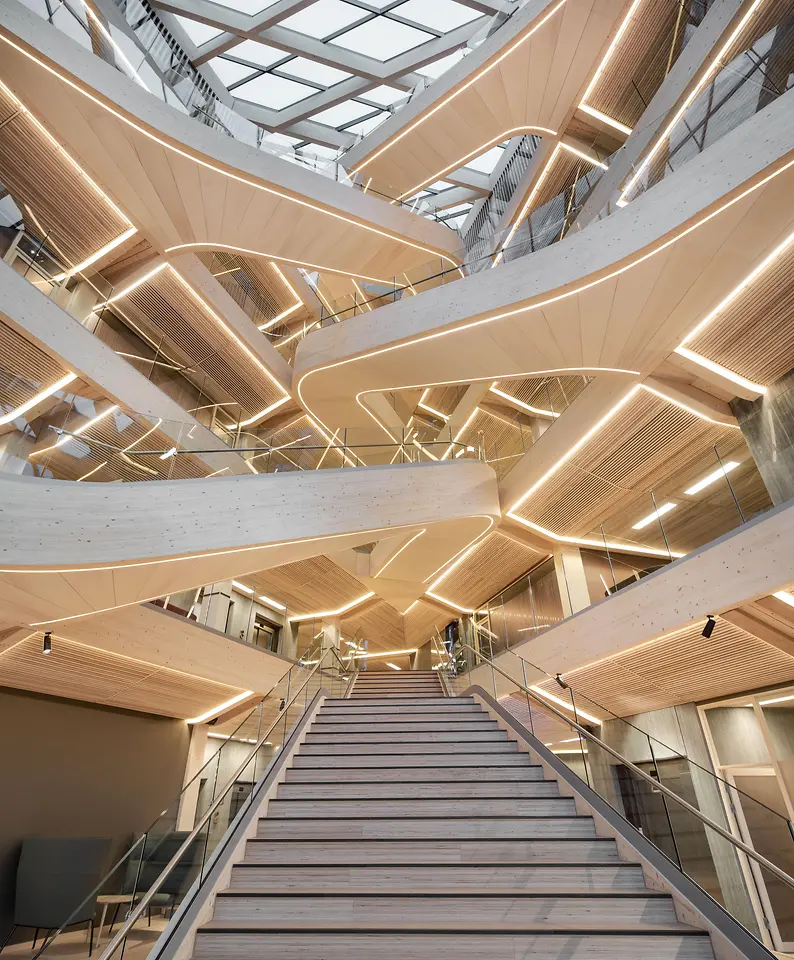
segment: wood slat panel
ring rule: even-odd
[[[268,569],[245,578],[245,583],[252,585],[257,593],[262,593],[288,606],[288,615],[300,615],[307,613],[337,609],[349,603],[368,592],[354,576],[324,555]]]
[[[633,516],[632,525],[651,512],[653,507],[648,491],[671,479],[702,472],[707,462],[717,466],[712,447],[717,443],[722,451],[726,442],[741,442],[740,431],[709,422],[645,391],[639,391],[602,428],[596,435],[557,470],[553,481],[543,485],[518,509],[521,516],[559,534],[582,537],[604,522],[613,535],[625,529],[628,519],[611,521],[616,512],[642,503],[650,505]],[[646,532],[653,537],[650,528],[629,533],[630,543],[645,543]]]
[[[172,270],[166,267],[113,303],[112,308],[146,336],[166,359],[191,368],[204,393],[219,402],[237,402],[247,419],[265,409],[283,396],[282,392],[247,351],[243,350],[237,341],[224,330],[213,313],[182,284]]]
[[[0,403],[3,413],[9,412],[39,393],[44,387],[54,384],[64,377],[68,371],[64,366],[40,350],[11,328],[0,322]]]
[[[794,367],[794,244],[774,264],[751,283],[706,327],[685,346],[713,361],[762,385],[771,384]]]
[[[16,96],[0,83],[0,118],[4,121],[0,127],[0,181],[8,189],[21,211],[30,230],[46,239],[46,246],[60,259],[64,268],[77,265],[129,229],[131,224],[89,180],[82,171],[54,142]],[[135,243],[134,237],[126,243]]]
[[[344,635],[358,636],[369,641],[368,650],[392,650],[403,649],[410,645],[405,642],[403,618],[395,608],[385,601],[367,606],[362,612],[353,611],[342,618],[342,631]]]
[[[51,655],[42,655],[42,633],[36,634],[0,654],[0,684],[51,695],[106,704],[139,711],[183,718],[198,716],[244,691],[237,688],[167,668],[117,655],[54,635]]]
[[[420,600],[405,614],[404,623],[406,645],[410,647],[421,645],[431,637],[435,629],[443,627],[453,619],[454,615],[451,611],[447,613],[424,601]]]
[[[619,716],[627,716],[681,703],[695,702],[756,688],[788,682],[794,679],[794,658],[720,618],[710,639],[701,637],[702,623],[646,643],[612,657],[566,673],[566,679],[577,692],[589,697]],[[539,685],[553,693],[555,689],[554,680]]]
[[[546,555],[495,531],[484,538],[467,557],[465,561],[456,567],[434,587],[433,592],[465,608],[478,607],[532,567]]]

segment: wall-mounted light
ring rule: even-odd
[[[47,655],[52,654],[52,635],[49,631],[44,633],[42,648],[42,654]]]
[[[714,629],[716,625],[716,621],[714,617],[710,615],[707,615],[707,620],[702,631],[702,637],[709,639],[713,633]]]

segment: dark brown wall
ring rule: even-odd
[[[112,854],[119,855],[132,834],[138,835],[178,793],[181,787],[190,732],[184,721],[0,688],[0,943],[12,922],[15,872],[22,839],[27,836],[112,837]],[[24,939],[33,932],[19,931]]]

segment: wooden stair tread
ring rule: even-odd
[[[397,927],[392,924],[367,923],[357,920],[354,929],[349,923],[311,922],[303,921],[299,924],[247,923],[212,921],[199,927],[198,933],[267,933],[272,932],[331,933],[340,932],[362,934],[368,933],[401,934],[419,933],[423,934],[472,933],[478,932],[499,935],[519,934],[528,932],[550,935],[557,933],[574,934],[610,933],[631,934],[679,935],[708,936],[707,931],[677,921],[665,924],[646,924],[642,923],[620,924],[607,922],[599,923],[547,923],[529,922],[521,924],[506,923],[490,926],[474,922],[447,924],[442,923],[424,924],[414,923],[407,919]]]
[[[290,890],[264,891],[254,888],[233,887],[218,891],[217,896],[239,897],[308,898],[315,897],[347,899],[352,896],[363,898],[375,898],[414,899],[424,897],[434,898],[439,897],[468,899],[472,898],[511,899],[546,899],[552,897],[607,899],[615,898],[638,899],[655,899],[670,898],[670,893],[648,889],[628,890],[615,889],[583,890],[579,888],[545,887],[541,890],[528,890],[524,888],[434,888],[405,890],[371,889],[346,887],[337,891],[331,891],[321,888],[316,889],[304,888]]]

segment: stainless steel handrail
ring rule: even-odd
[[[202,828],[209,820],[233,787],[237,779],[244,771],[272,731],[284,717],[286,712],[300,695],[314,675],[320,669],[328,653],[335,648],[329,648],[320,658],[314,668],[292,697],[288,700],[276,719],[260,737],[246,758],[232,775],[220,794],[204,814],[138,903],[130,912],[127,918],[98,960],[109,960],[135,923],[145,911],[169,874],[179,863],[182,856],[192,843]]]
[[[549,703],[539,697],[526,686],[503,670],[487,657],[464,641],[460,646],[469,649],[480,659],[512,683],[516,685],[531,699],[535,701],[578,732],[581,737],[595,744],[628,768],[635,774],[681,806],[691,814],[773,874],[789,886],[794,889],[794,878],[789,875],[749,846],[679,796],[658,780],[651,776],[580,725],[566,716]]]

